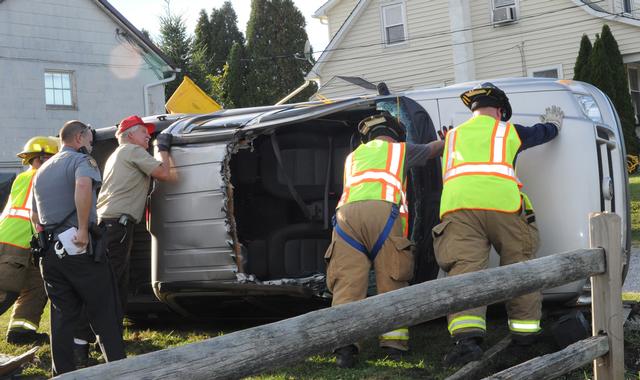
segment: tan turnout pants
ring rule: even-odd
[[[487,268],[492,245],[500,256],[500,265],[507,265],[533,259],[539,244],[538,230],[535,222],[528,223],[525,215],[481,210],[457,210],[444,215],[442,222],[433,228],[435,255],[440,268],[450,276],[479,271]],[[477,323],[483,324],[485,320],[486,306],[448,315],[449,330],[452,336],[462,335],[483,336],[486,330],[478,327]],[[506,301],[506,307],[510,321],[539,321],[541,316],[541,292],[534,292]]]
[[[327,262],[327,286],[333,294],[332,306],[334,306],[364,299],[367,293],[369,273],[372,264],[369,258],[343,240],[334,230],[331,243],[325,255]],[[387,239],[378,253],[373,264],[376,276],[377,293],[384,293],[406,287],[413,276],[414,260],[411,241],[402,236],[402,224],[398,216]],[[391,203],[373,200],[349,203],[339,208],[336,214],[337,223],[348,235],[365,246],[370,251],[383,229],[391,212]],[[396,348],[404,351],[408,350],[408,328],[400,328],[380,336],[380,346]]]
[[[0,255],[2,255],[2,267],[0,271],[3,277],[0,287],[0,299],[3,305],[2,313],[13,304],[13,310],[8,328],[10,330],[37,330],[47,299],[43,281],[39,269],[31,264],[31,254],[28,250],[5,244],[0,244]],[[13,302],[14,292],[19,292],[17,299]]]

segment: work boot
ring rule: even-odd
[[[356,355],[358,351],[357,346],[353,345],[343,347],[339,348],[334,351],[336,359],[336,363],[339,368],[354,368],[356,360]]]
[[[44,333],[38,333],[34,330],[9,330],[7,334],[6,341],[9,343],[17,345],[36,344],[44,344],[49,342],[49,338],[48,334]]]
[[[88,367],[89,355],[89,344],[80,344],[74,343],[73,354],[74,352],[74,360],[76,369],[84,368]]]
[[[478,360],[483,356],[483,350],[479,347],[479,338],[464,338],[456,341],[455,345],[450,352],[446,354],[443,361],[445,366],[450,367],[461,366],[470,362]]]
[[[512,345],[521,346],[530,346],[534,344],[538,339],[540,335],[539,333],[525,334],[511,333],[511,338],[512,342],[511,343]]]
[[[382,350],[384,354],[389,360],[396,361],[400,361],[403,359],[403,355],[407,353],[407,351],[403,351],[396,348],[390,347],[382,347]]]

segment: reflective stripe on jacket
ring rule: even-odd
[[[9,199],[1,216],[0,223],[0,243],[7,244],[26,249],[30,247],[30,242],[33,232],[30,220],[32,183],[36,170],[30,169],[18,175],[12,185]]]
[[[344,173],[344,190],[337,207],[338,208],[347,203],[366,200],[380,200],[399,205],[400,216],[402,223],[404,236],[408,236],[408,211],[406,197],[406,180],[404,176],[405,152],[406,145],[402,143],[392,143],[377,139],[373,140],[360,146],[346,157]]]
[[[440,216],[459,209],[476,209],[515,212],[520,209],[522,201],[519,189],[522,185],[516,175],[513,164],[521,142],[516,130],[510,123],[500,121],[488,116],[480,115],[472,118],[451,131],[445,139],[445,149],[443,157],[443,190],[440,211]]]

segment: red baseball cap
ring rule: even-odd
[[[151,123],[144,123],[140,117],[136,115],[132,115],[122,120],[119,124],[117,132],[119,135],[128,129],[138,125],[141,125],[147,128],[148,133],[151,135],[155,130],[155,125]]]

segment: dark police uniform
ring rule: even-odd
[[[50,244],[41,261],[41,270],[48,296],[51,301],[51,342],[53,375],[57,375],[75,370],[73,347],[76,325],[82,319],[83,306],[92,328],[98,336],[103,354],[107,361],[119,360],[125,357],[124,347],[119,319],[119,304],[111,270],[106,258],[98,262],[87,253],[78,255],[58,257],[55,252],[54,243]],[[45,226],[45,231],[52,233],[54,242],[58,233],[78,225],[75,211],[75,180],[80,177],[90,177],[93,183],[93,196],[89,222],[96,222],[96,190],[101,182],[101,177],[95,161],[89,156],[64,146],[61,151],[46,162],[36,174],[33,187],[33,210],[39,213],[39,222]]]

